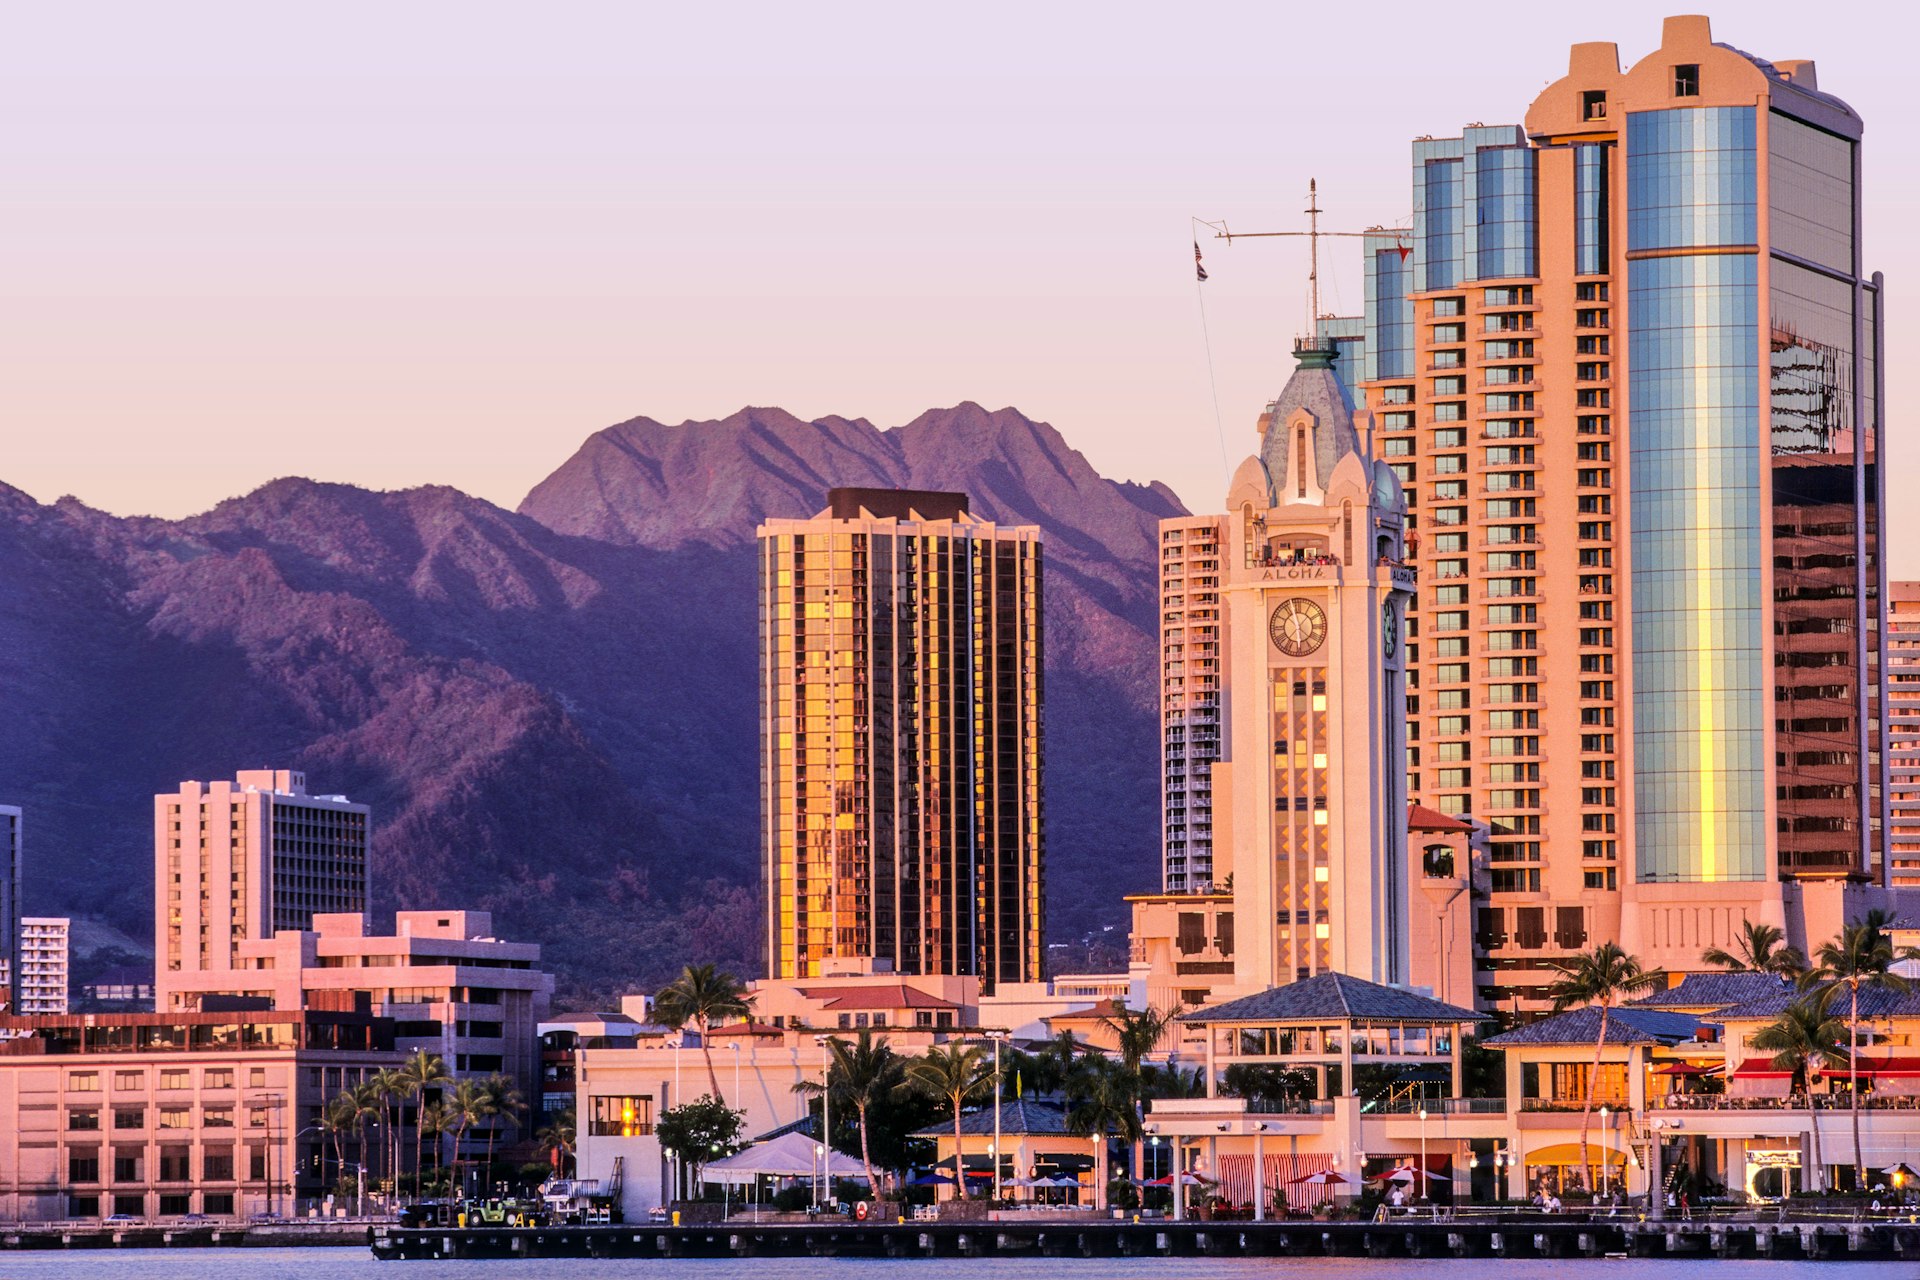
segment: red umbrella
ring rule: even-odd
[[[1289,1185],[1347,1185],[1352,1181],[1335,1170],[1321,1170],[1290,1180]]]

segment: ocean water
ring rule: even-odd
[[[377,1273],[391,1280],[544,1280],[706,1280],[749,1275],[758,1280],[1066,1280],[1410,1280],[1431,1275],[1476,1280],[1539,1280],[1546,1269],[1557,1280],[1840,1280],[1917,1280],[1920,1268],[1909,1262],[1718,1261],[1637,1259],[1469,1260],[1331,1258],[1323,1259],[1071,1259],[899,1260],[871,1259],[633,1260],[552,1259],[381,1263],[359,1248],[291,1249],[232,1248],[191,1250],[113,1250],[0,1252],[0,1280],[46,1280],[95,1276],[108,1280],[343,1280]]]

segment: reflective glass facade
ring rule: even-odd
[[[1463,162],[1459,160],[1435,160],[1424,163],[1424,207],[1416,212],[1416,227],[1422,244],[1424,259],[1424,289],[1450,288],[1462,280],[1464,247],[1463,226]]]
[[[1634,380],[1630,417],[1630,527],[1633,599],[1634,761],[1637,873],[1642,881],[1764,880],[1774,874],[1767,857],[1764,635],[1759,456],[1754,441],[1761,408],[1755,345],[1759,320],[1757,258],[1747,254],[1645,259],[1629,263],[1630,363]],[[1637,158],[1630,158],[1630,184],[1638,177]]]
[[[1574,199],[1576,210],[1575,241],[1576,275],[1595,275],[1610,272],[1609,251],[1610,215],[1608,177],[1612,147],[1600,144],[1582,144],[1575,147],[1575,180]]]
[[[1631,113],[1628,118],[1628,250],[1755,245],[1757,233],[1755,109],[1748,107],[1689,108]]]
[[[1363,376],[1367,379],[1412,377],[1414,349],[1414,308],[1409,296],[1412,280],[1411,255],[1398,246],[1376,247],[1375,237],[1369,236],[1366,245],[1368,251]]]
[[[1494,279],[1537,276],[1536,152],[1528,146],[1478,149],[1475,171],[1475,279]]]
[[[1853,143],[1776,111],[1769,114],[1769,205],[1772,248],[1849,275],[1853,272]]]

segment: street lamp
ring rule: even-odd
[[[1607,1194],[1609,1173],[1609,1148],[1608,1144],[1611,1140],[1610,1121],[1611,1112],[1609,1107],[1603,1104],[1600,1109],[1600,1116],[1602,1121],[1603,1139],[1600,1172],[1600,1190],[1603,1197]]]
[[[1420,1168],[1420,1194],[1422,1198],[1429,1198],[1428,1173],[1428,1155],[1426,1122],[1428,1117],[1428,1109],[1423,1105],[1418,1112],[1420,1123],[1421,1149]]]
[[[821,1194],[816,1197],[816,1208],[820,1207],[831,1187],[831,1135],[830,1112],[831,1070],[833,1059],[829,1035],[816,1035],[813,1041],[826,1053],[823,1069],[822,1113],[822,1161]],[[956,1153],[956,1166],[959,1159]]]
[[[1002,1198],[1000,1157],[998,1153],[1001,1145],[1001,1044],[1008,1036],[1007,1030],[990,1030],[985,1033],[994,1045],[994,1138],[990,1153],[992,1159],[993,1195],[996,1202]],[[959,1154],[956,1150],[956,1173],[959,1172]]]

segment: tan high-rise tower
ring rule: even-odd
[[[810,520],[769,520],[759,528],[762,739],[762,818],[769,978],[782,979],[862,972],[978,976],[987,986],[1042,977],[1043,841],[1041,790],[1042,554],[1037,527],[1003,527],[971,517],[963,494],[836,488],[826,509]]]

